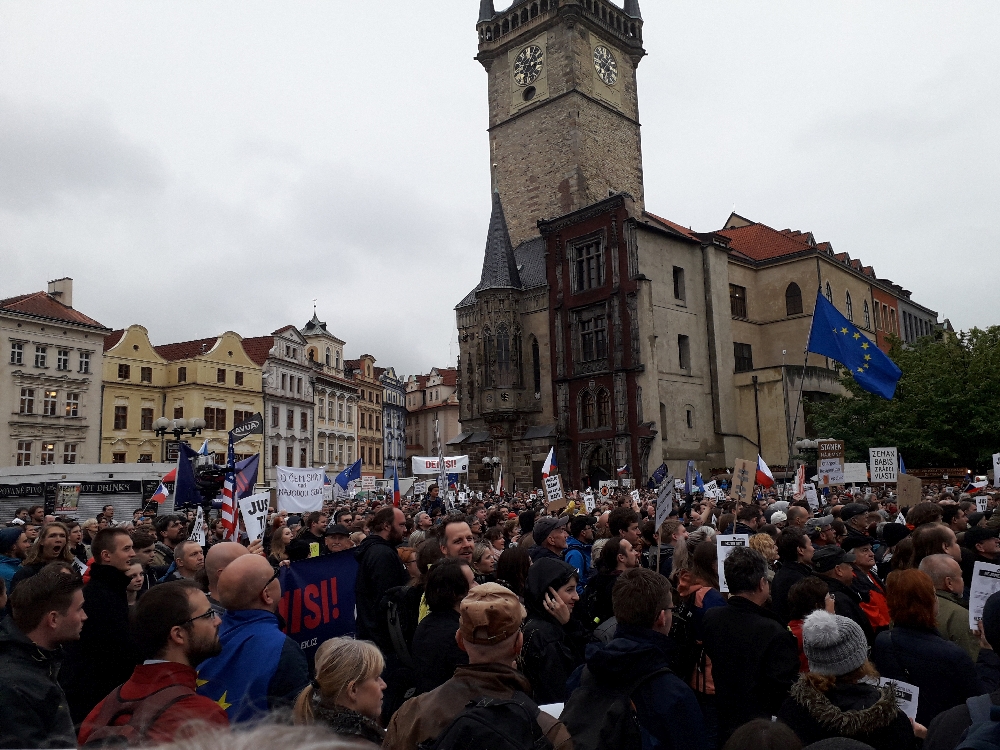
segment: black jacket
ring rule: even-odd
[[[138,660],[137,653],[129,632],[129,609],[126,589],[131,579],[117,568],[95,563],[90,569],[90,580],[83,590],[86,618],[80,640],[66,647],[66,659],[60,675],[60,682],[65,690],[74,723],[79,724],[93,708],[114,689],[129,679]]]
[[[48,562],[38,562],[27,566],[23,562],[17,569],[12,578],[8,593],[9,595],[20,582],[37,574]]]
[[[703,614],[702,633],[706,652],[712,661],[719,725],[719,746],[723,745],[735,729],[754,718],[769,718],[777,713],[799,673],[799,658],[796,638],[773,613],[743,597],[732,596],[725,607],[712,608]]]
[[[62,651],[49,651],[39,648],[17,629],[9,616],[0,621],[0,748],[70,748],[76,746],[76,736],[65,696],[57,680]]]
[[[954,750],[963,734],[972,724],[972,720],[968,706],[963,703],[939,714],[933,720],[928,728],[928,733],[923,745],[923,750]],[[1000,690],[990,693],[990,701],[993,706],[1000,706]]]
[[[602,572],[592,576],[588,582],[585,592],[585,602],[581,601],[577,606],[579,607],[586,606],[587,621],[588,627],[592,629],[598,625],[614,616],[613,603],[613,589],[621,572],[616,570],[608,573]]]
[[[811,575],[811,567],[805,564],[797,562],[783,562],[775,575],[771,585],[771,608],[785,624],[790,621],[787,605],[788,592],[794,584]]]
[[[986,692],[977,676],[975,666],[968,654],[960,647],[942,638],[935,629],[920,629],[897,626],[879,635],[872,651],[872,660],[882,677],[898,679],[914,685],[920,689],[916,721],[926,726],[941,712],[964,703],[966,699]]]
[[[818,576],[828,585],[830,593],[835,599],[835,614],[852,620],[860,626],[870,646],[875,642],[875,633],[867,614],[860,608],[861,596],[852,587],[844,585],[838,580],[824,576]]]
[[[469,663],[468,655],[459,648],[456,641],[456,634],[459,628],[460,616],[454,609],[443,612],[432,612],[419,623],[414,634],[411,652],[415,665],[417,693],[423,693],[432,690],[445,682],[453,676],[456,667]]]
[[[564,627],[544,609],[544,597],[549,587],[558,588],[577,574],[572,566],[560,560],[543,558],[531,565],[525,591],[525,605],[528,617],[522,628],[524,635],[524,645],[520,659],[521,670],[532,686],[534,701],[540,705],[563,702],[567,697],[567,681],[575,669],[584,663],[586,645],[589,638],[582,624],[573,617]]]
[[[825,693],[818,692],[803,676],[793,687],[790,695],[777,713],[777,718],[791,728],[805,746],[827,738],[844,737],[861,742],[877,750],[910,750],[917,747],[911,724],[905,714],[898,708],[896,699],[891,687],[879,688],[863,683],[836,685]]]
[[[396,550],[395,546],[377,534],[372,534],[365,539],[354,553],[359,564],[355,590],[357,614],[357,637],[375,642],[385,654],[393,652],[392,643],[388,636],[387,625],[379,615],[380,611],[379,605],[386,592],[391,588],[405,585],[409,580],[409,576]]]

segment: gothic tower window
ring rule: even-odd
[[[522,341],[520,329],[515,329],[513,340],[512,357],[513,355],[514,385],[517,387],[524,387]]]
[[[597,419],[598,427],[605,428],[610,426],[611,416],[611,401],[609,392],[605,389],[601,389],[598,394],[597,399]]]
[[[484,352],[483,371],[483,379],[484,387],[489,388],[493,387],[494,381],[493,366],[495,362],[495,350],[493,344],[493,339],[490,331],[487,327],[483,333],[483,346]]]
[[[789,316],[797,315],[803,313],[803,306],[801,290],[797,283],[791,282],[786,289],[786,315]]]
[[[581,421],[582,429],[592,429],[595,425],[595,400],[593,394],[588,391],[584,391],[581,395]]]
[[[536,338],[532,337],[532,342],[531,346],[532,352],[532,366],[534,393],[541,394],[541,378],[540,355],[539,346]]]
[[[848,290],[846,293],[846,316],[852,323],[854,319],[853,314],[853,303],[851,295]]]
[[[511,383],[510,339],[507,329],[505,325],[502,325],[498,328],[496,340],[496,363],[498,375],[498,385],[501,387],[508,387]]]
[[[598,314],[588,318],[581,318],[579,322],[581,360],[585,362],[607,359],[606,317],[602,314]]]
[[[833,296],[831,284],[828,281],[825,286],[825,296],[827,297],[828,301],[832,303]]]

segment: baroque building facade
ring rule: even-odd
[[[398,376],[392,367],[386,368],[376,367],[375,371],[383,388],[382,402],[383,448],[383,470],[385,479],[410,476],[410,468],[408,464],[406,452],[406,381]]]
[[[7,428],[0,436],[0,466],[26,466],[52,464],[94,464],[99,462],[101,425],[100,403],[101,399],[100,377],[103,342],[111,330],[73,307],[73,279],[64,278],[48,282],[47,290],[0,299],[0,335],[5,350],[0,385],[0,411],[7,416]]]
[[[383,478],[383,424],[383,387],[376,374],[375,359],[371,354],[365,354],[356,360],[351,360],[345,363],[345,376],[358,390],[357,415],[357,438],[358,456],[362,461],[362,475]]]
[[[406,380],[405,408],[406,457],[410,459],[415,456],[436,457],[439,452],[439,447],[443,447],[460,436],[458,385],[458,373],[456,368],[432,368],[427,375],[412,375]],[[456,451],[446,450],[445,455],[453,455]]]

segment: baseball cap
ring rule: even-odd
[[[499,643],[516,634],[526,616],[526,612],[515,594],[504,586],[494,583],[487,583],[472,588],[461,603],[459,629],[465,641],[480,645],[491,645]]]
[[[819,533],[823,528],[831,526],[834,520],[833,515],[828,515],[826,516],[818,517],[807,519],[805,525],[805,529],[808,534]]]
[[[964,545],[973,550],[975,545],[983,542],[991,538],[997,538],[1000,534],[1000,530],[993,528],[974,527],[967,530],[964,535]]]
[[[564,527],[569,523],[569,518],[564,516],[560,518],[550,517],[544,517],[535,521],[532,533],[537,544],[541,544],[555,529]]]
[[[846,522],[852,518],[860,515],[867,514],[870,510],[870,506],[860,503],[849,503],[844,506],[841,512],[840,519],[846,523]]]
[[[343,524],[338,523],[327,526],[324,532],[324,536],[342,535],[347,536],[351,536],[351,531]]]
[[[570,533],[574,537],[587,528],[593,526],[597,523],[598,519],[594,516],[582,515],[578,515],[573,517],[570,523]]]
[[[774,524],[778,524],[787,521],[787,516],[785,512],[779,510],[773,512],[770,517],[770,523]]]
[[[815,571],[821,573],[828,572],[834,569],[838,564],[845,563],[854,563],[855,557],[853,553],[845,552],[841,547],[834,545],[827,545],[816,550],[813,555],[812,564]]]
[[[0,529],[0,553],[5,553],[9,551],[11,547],[15,544],[24,532],[22,528],[18,526]]]

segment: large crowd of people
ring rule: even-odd
[[[656,490],[613,492],[588,513],[580,492],[546,505],[541,493],[475,494],[459,509],[437,491],[393,505],[391,498],[344,498],[302,515],[273,511],[261,540],[226,541],[222,523],[211,520],[204,545],[191,539],[194,511],[159,514],[141,508],[123,523],[108,505],[98,518],[83,520],[47,515],[43,506],[20,509],[0,533],[0,748],[55,748],[140,745],[197,750],[283,742],[305,747],[630,749],[791,750],[806,747],[949,750],[991,746],[985,738],[1000,726],[1000,593],[986,598],[978,628],[969,628],[970,595],[976,562],[1000,565],[1000,512],[953,488],[925,484],[923,502],[902,509],[885,489],[825,494],[818,505],[762,490],[751,504],[679,494],[670,515],[656,528]],[[353,632],[321,642],[311,659],[289,634],[280,613],[282,568],[322,555],[352,555],[357,563]],[[721,554],[717,536],[746,535],[746,543]]]

